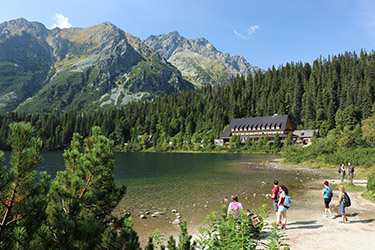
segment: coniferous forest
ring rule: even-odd
[[[88,136],[92,126],[100,126],[104,135],[115,141],[118,150],[138,151],[150,146],[149,139],[157,152],[174,149],[194,150],[193,143],[203,141],[204,147],[209,150],[213,148],[213,140],[219,138],[225,128],[233,118],[265,116],[276,114],[288,114],[295,129],[319,129],[319,135],[324,138],[330,130],[337,128],[343,130],[347,125],[352,131],[357,124],[372,116],[374,110],[375,68],[375,54],[361,51],[359,55],[349,52],[335,56],[315,60],[312,65],[305,63],[288,63],[278,68],[273,67],[265,72],[258,71],[253,78],[238,76],[229,83],[216,86],[208,85],[199,90],[195,90],[158,97],[151,101],[133,102],[119,109],[89,113],[77,113],[73,111],[61,112],[57,109],[54,113],[40,114],[7,113],[0,116],[1,125],[0,136],[0,149],[9,150],[8,140],[9,124],[16,121],[30,122],[36,129],[37,136],[43,140],[43,150],[61,150],[67,148],[74,132]]]

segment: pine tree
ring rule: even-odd
[[[11,134],[9,138],[12,148],[12,152],[9,172],[3,164],[3,153],[0,154],[0,200],[2,213],[0,217],[0,245],[2,249],[33,249],[34,240],[37,239],[40,228],[46,217],[47,195],[49,188],[49,176],[45,173],[41,173],[39,182],[37,182],[37,167],[41,159],[40,152],[42,144],[40,139],[34,137],[34,130],[30,123],[22,123],[11,123],[10,128]]]
[[[130,219],[126,216],[119,218],[114,218],[111,214],[113,210],[119,203],[125,194],[125,186],[119,188],[115,186],[113,173],[114,161],[114,142],[100,134],[100,128],[94,127],[92,130],[92,135],[85,138],[76,133],[74,134],[70,149],[64,152],[64,156],[66,167],[66,171],[57,173],[56,178],[52,183],[50,194],[51,201],[48,207],[49,216],[48,222],[52,231],[49,240],[60,248],[69,249],[73,248],[78,249],[94,249],[100,246],[108,246],[110,242],[115,242],[126,249],[139,249],[138,236],[132,229],[132,224]]]

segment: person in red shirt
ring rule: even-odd
[[[274,180],[274,186],[272,190],[272,194],[271,196],[273,200],[273,204],[276,217],[276,221],[278,217],[278,204],[280,193],[280,189],[278,185],[278,180]]]

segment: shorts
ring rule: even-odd
[[[278,210],[278,200],[273,200],[273,204],[275,212],[279,211]]]
[[[324,202],[326,210],[327,209],[329,209],[329,205],[331,201],[331,199],[329,198],[324,198]]]
[[[285,206],[281,205],[278,207],[278,212],[283,212],[287,211],[287,208]]]
[[[339,213],[340,211],[341,215],[345,215],[345,207],[343,202],[340,202],[339,209]]]

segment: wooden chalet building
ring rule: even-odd
[[[318,132],[317,128],[316,130],[295,130],[293,133],[293,141],[294,145],[301,146],[307,146],[311,145],[312,141],[312,136],[313,138],[314,133],[318,133]]]
[[[256,141],[260,139],[264,139],[267,134],[272,144],[277,133],[279,134],[282,144],[289,133],[293,133],[294,130],[288,115],[272,115],[274,116],[234,119],[230,122],[229,127],[223,133],[220,138],[224,140],[224,145],[229,145],[229,141],[232,136],[236,135],[240,136],[240,140],[243,145],[248,139],[255,139]]]

